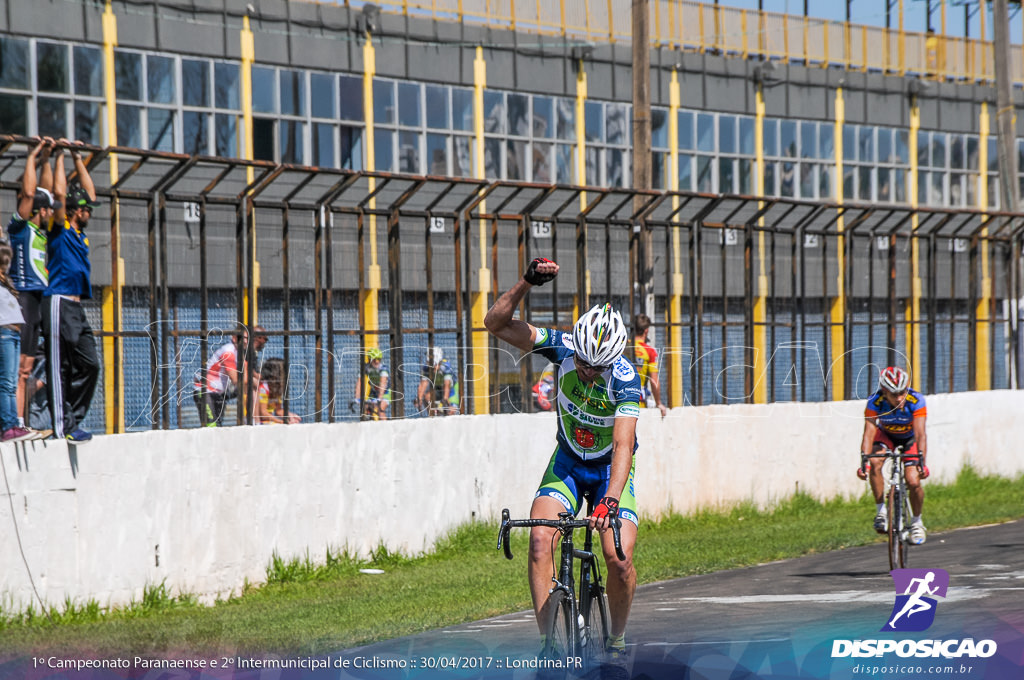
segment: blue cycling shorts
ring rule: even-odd
[[[595,504],[606,495],[611,472],[611,464],[592,465],[586,463],[574,455],[556,447],[535,497],[549,496],[557,500],[570,512],[575,516],[581,509],[583,499],[587,499],[591,504]],[[626,484],[619,501],[619,516],[638,526],[634,488],[635,456]]]

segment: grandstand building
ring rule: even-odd
[[[596,295],[634,312],[634,225],[643,222],[656,232],[655,317],[671,405],[866,397],[873,366],[904,362],[915,370],[917,388],[931,392],[1016,386],[1021,221],[1000,210],[991,42],[987,41],[736,9],[680,0],[652,0],[651,108],[654,195],[632,192],[630,4],[627,0],[513,3],[399,1],[318,3],[295,0],[149,0],[45,2],[24,13],[8,0],[0,17],[0,133],[8,135],[0,183],[13,188],[26,135],[70,136],[97,147],[94,174],[110,200],[110,233],[94,237],[95,326],[104,329],[106,380],[92,417],[97,430],[190,426],[196,422],[186,391],[217,326],[257,319],[270,330],[272,351],[310,369],[299,409],[306,421],[343,419],[365,345],[389,347],[398,385],[414,393],[423,347],[441,343],[457,353],[469,413],[526,408],[533,366],[517,365],[481,333],[481,309],[516,277],[526,255],[543,254],[566,265],[557,287],[530,300],[532,322],[561,325]],[[1022,102],[1024,50],[1014,44],[1011,56],[1015,102]]]

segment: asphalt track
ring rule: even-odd
[[[629,661],[619,677],[694,680],[791,679],[914,678],[972,680],[1010,680],[1024,677],[1024,520],[1009,523],[930,534],[927,544],[911,549],[909,568],[943,569],[950,574],[946,598],[936,598],[935,620],[925,632],[879,632],[891,617],[896,595],[883,543],[642,586],[637,591],[627,633]],[[539,674],[531,665],[540,644],[532,612],[522,612],[341,652],[354,665],[334,678],[533,678]],[[987,658],[903,658],[896,653],[862,658],[832,658],[835,640],[965,640],[994,640],[998,652]],[[612,677],[611,669],[602,669],[594,677]],[[382,668],[384,664],[405,665],[404,669]]]

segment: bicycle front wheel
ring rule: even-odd
[[[909,564],[910,537],[909,533],[912,514],[909,499],[909,494],[905,492],[900,494],[902,510],[901,513],[901,526],[899,548],[899,558],[901,568],[907,568]]]
[[[889,488],[887,500],[887,506],[889,517],[888,541],[890,569],[904,568],[907,564],[907,546],[905,536],[909,519],[905,506],[907,501],[904,494],[895,485]]]
[[[609,634],[609,618],[607,608],[607,600],[603,589],[599,584],[591,583],[589,589],[589,594],[584,595],[590,602],[581,603],[581,611],[585,612],[581,637],[580,649],[585,669],[589,670],[597,667],[602,663],[604,655],[604,647]]]
[[[556,590],[549,595],[547,615],[548,619],[545,624],[546,645],[541,654],[548,658],[557,658],[561,659],[578,656],[578,626],[574,600],[568,596],[563,590]]]

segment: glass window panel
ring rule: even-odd
[[[363,129],[359,127],[341,125],[339,129],[340,143],[340,167],[347,170],[362,170],[364,166],[363,157]]]
[[[532,104],[533,106],[533,134],[534,138],[550,139],[554,137],[555,133],[555,127],[554,106],[552,98],[548,97],[534,96]],[[548,163],[549,169],[548,174],[550,177],[550,162]]]
[[[313,117],[334,119],[336,117],[335,110],[335,104],[337,100],[335,93],[335,76],[330,74],[316,73],[310,73],[311,112]],[[333,157],[333,142],[331,146]],[[318,148],[314,143],[314,149]]]
[[[917,137],[917,164],[922,167],[927,167],[931,166],[930,157],[930,152],[931,148],[929,140],[929,133],[921,131],[919,131]]]
[[[240,106],[239,87],[240,72],[238,64],[219,62],[215,62],[214,68],[215,106],[219,108],[238,110]]]
[[[734,182],[734,160],[727,158],[720,158],[718,162],[719,172],[719,186],[718,191],[721,193],[736,193]]]
[[[691,150],[694,148],[694,116],[692,112],[682,110],[678,112],[678,141],[680,149]]]
[[[58,138],[66,137],[68,133],[67,128],[67,100],[39,97],[37,101],[37,135]]]
[[[894,200],[891,183],[891,172],[889,168],[881,167],[877,169],[878,201],[886,203],[890,203]]]
[[[504,95],[499,92],[485,90],[484,95],[484,132],[492,134],[504,134],[506,117]]]
[[[860,126],[858,130],[858,160],[862,162],[875,162],[876,158],[874,150],[874,128],[869,126]]]
[[[311,149],[313,156],[311,160],[314,165],[320,167],[335,167],[334,125],[325,123],[313,123],[311,130],[312,136]],[[329,100],[333,106],[334,99],[333,90],[330,94]],[[311,86],[311,93],[315,91]]]
[[[306,114],[305,72],[281,69],[280,74],[280,113],[286,115],[295,115],[302,116]]]
[[[816,186],[817,164],[808,162],[802,162],[799,170],[800,178],[800,198],[813,199],[817,198],[816,193]]]
[[[828,164],[826,165],[820,165],[818,169],[819,187],[819,192],[818,197],[822,200],[828,200],[833,198],[832,185],[832,177],[834,170],[834,166]]]
[[[852,125],[844,124],[843,129],[843,159],[846,161],[857,161],[857,147],[856,126]]]
[[[795,158],[798,154],[797,141],[797,125],[796,121],[783,120],[780,124],[780,150],[783,157]]]
[[[174,152],[174,113],[172,109],[151,108],[147,110],[148,128],[148,148],[154,150]]]
[[[421,133],[410,131],[401,131],[399,134],[399,164],[398,171],[403,173],[420,174],[423,172],[420,166],[420,145]]]
[[[683,191],[693,191],[693,157],[687,154],[679,154],[679,189]]]
[[[378,128],[374,128],[374,133],[375,169],[380,171],[389,172],[393,171],[394,163],[393,155],[394,149],[394,133],[389,130]]]
[[[74,85],[76,94],[88,96],[103,96],[102,67],[102,54],[100,50],[95,48],[76,46],[73,51],[74,65]]]
[[[573,100],[566,98],[556,98],[557,130],[557,138],[561,140],[571,141],[575,141],[576,137],[576,110]],[[1024,164],[1020,167],[1024,168]]]
[[[620,149],[609,149],[605,151],[606,164],[606,186],[620,187],[625,186],[627,169],[625,162],[626,159],[624,151]]]
[[[422,124],[420,91],[420,84],[401,82],[397,84],[399,101],[399,124],[404,126],[413,127],[420,127]]]
[[[898,168],[893,170],[894,200],[899,203],[903,203],[907,202],[907,188],[906,183],[908,171]]]
[[[797,164],[792,162],[785,162],[780,165],[782,169],[780,179],[780,195],[784,197],[794,197],[796,193],[796,180]]]
[[[975,170],[975,171],[979,169],[979,143],[977,137],[966,137],[966,152],[967,170]]]
[[[428,166],[427,171],[428,175],[445,176],[449,174],[448,163],[448,139],[447,135],[434,134],[428,134],[426,138]],[[428,118],[429,116],[429,103],[428,105]]]
[[[779,154],[778,139],[778,120],[772,119],[764,119],[763,124],[764,154],[770,157],[777,157]]]
[[[449,96],[450,90],[446,87],[428,85],[425,87],[426,109],[426,119],[428,128],[447,130],[451,127],[449,115]]]
[[[892,130],[887,128],[877,128],[877,158],[879,163],[891,163],[895,162],[895,157],[893,151],[892,134]]]
[[[591,102],[589,101],[585,103],[585,138],[587,142],[604,142],[604,124],[603,105],[598,102]]]
[[[0,35],[0,87],[26,90],[30,89],[28,79],[29,70],[28,63],[29,44],[27,40],[18,39]],[[14,110],[20,108],[13,98],[9,98]]]
[[[210,66],[209,61],[182,59],[182,79],[183,101],[184,105],[206,107],[210,106]]]
[[[858,169],[858,190],[857,197],[859,200],[868,201],[872,200],[872,168],[867,166],[860,166]]]
[[[628,144],[630,131],[629,130],[628,115],[629,107],[625,105],[608,104],[606,107],[606,143],[621,145]]]
[[[514,94],[507,94],[507,129],[509,135],[518,136],[528,136],[530,132],[529,107],[529,99],[526,95]],[[525,171],[525,165],[520,167]]]
[[[719,115],[719,152],[725,154],[734,154],[737,148],[736,137],[736,120],[733,116]]]
[[[40,91],[65,93],[69,92],[68,61],[68,49],[65,45],[36,41],[36,52],[37,86]]]
[[[5,94],[0,94],[0,129],[10,134],[28,135],[27,105],[27,97]]]
[[[739,118],[739,153],[744,155],[753,156],[756,154],[755,143],[755,120],[751,118]]]
[[[147,56],[147,92],[148,102],[171,104],[175,103],[175,92],[174,71],[175,61],[171,57]]]
[[[185,111],[182,116],[183,152],[189,154],[209,154],[209,114],[195,111]],[[282,162],[297,162],[295,161],[285,161],[282,157]]]
[[[714,122],[714,115],[701,113],[697,115],[697,147],[698,151],[715,152]]]
[[[835,155],[834,136],[834,125],[830,124],[823,124],[819,126],[819,153],[818,157],[825,160],[833,160]]]
[[[141,55],[134,53],[115,51],[115,87],[117,99],[142,101],[142,62]],[[119,134],[118,139],[119,144],[125,145]]]
[[[963,206],[965,194],[964,183],[965,176],[961,173],[952,173],[950,177],[949,205],[956,207]]]
[[[918,194],[917,198],[919,205],[931,205],[930,199],[931,179],[932,173],[921,171],[918,175]]]
[[[855,198],[855,191],[856,177],[855,166],[845,165],[843,172],[843,193],[844,197],[851,198]]]
[[[364,105],[363,82],[361,78],[352,76],[340,75],[339,80],[339,116],[342,120],[365,121]]]
[[[714,191],[713,180],[713,159],[709,156],[697,156],[697,191],[706,193]]]
[[[998,153],[997,138],[994,136],[990,136],[987,141],[987,151],[988,159],[987,157],[988,170],[991,172],[998,172]]]
[[[527,156],[528,142],[509,139],[506,145],[506,163],[507,167],[506,178],[510,180],[527,180]]]
[[[253,125],[254,160],[267,160],[271,161],[275,160],[275,132],[276,126],[273,119],[259,118],[253,118]]]
[[[944,168],[947,166],[946,149],[946,135],[942,133],[932,133],[931,140],[931,161],[932,167]]]
[[[240,146],[238,135],[238,116],[230,114],[215,114],[215,155],[225,157],[237,157],[237,151]]]
[[[909,165],[909,132],[906,130],[896,130],[894,134],[895,138],[896,156],[897,162],[904,165]]]
[[[818,151],[817,135],[818,129],[818,123],[807,121],[800,122],[801,148],[801,158],[815,158]]]
[[[946,204],[945,198],[944,183],[945,173],[933,172],[931,175],[931,179],[929,195],[929,202],[934,205],[941,206]]]
[[[485,177],[488,179],[501,179],[502,166],[501,155],[502,139],[490,138],[485,138],[484,151],[484,165]]]
[[[765,178],[764,191],[765,195],[776,196],[778,195],[777,183],[778,173],[778,162],[765,162]]]
[[[669,158],[667,153],[660,151],[652,151],[652,174],[651,176],[652,188],[659,190],[667,190],[667,178],[668,174]]]
[[[454,136],[453,141],[452,172],[453,176],[462,177],[471,176],[473,172],[472,165],[472,142],[471,138],[463,136]]]
[[[253,107],[254,111],[260,113],[276,113],[276,71],[271,68],[252,66]]]
[[[75,116],[73,138],[82,141],[87,144],[100,145],[102,142],[100,133],[102,128],[100,118],[100,108],[98,102],[78,101],[74,104]]]
[[[279,138],[280,146],[280,163],[286,163],[305,164],[304,150],[304,132],[305,126],[302,122],[287,120],[280,120],[279,125],[280,134]]]
[[[555,145],[555,165],[556,173],[555,182],[561,184],[568,184],[573,183],[573,168],[574,164],[573,153],[573,147],[565,144]]]
[[[950,167],[953,169],[963,169],[966,163],[965,159],[963,135],[951,135],[950,140]]]
[[[660,108],[652,108],[651,114],[652,138],[652,147],[659,149],[668,149],[668,110]]]
[[[534,143],[531,156],[532,158],[532,181],[547,184],[553,183],[554,179],[552,175],[551,159],[552,151],[552,145],[544,143]]]
[[[453,129],[463,131],[472,132],[474,128],[473,117],[473,95],[472,90],[461,88],[452,88],[452,125]]]
[[[141,116],[141,107],[119,104],[117,108],[117,139],[119,146],[142,147]]]
[[[988,205],[997,210],[1001,209],[998,185],[998,177],[989,174],[987,186]]]
[[[592,186],[597,186],[601,184],[600,173],[600,150],[591,146],[587,146],[585,150],[585,174],[586,172],[585,184]]]
[[[374,80],[373,84],[374,108],[374,122],[382,124],[393,124],[397,121],[395,96],[394,89],[394,82],[388,81]]]
[[[746,195],[754,195],[754,165],[752,161],[748,159],[738,159],[739,169],[739,193]]]

